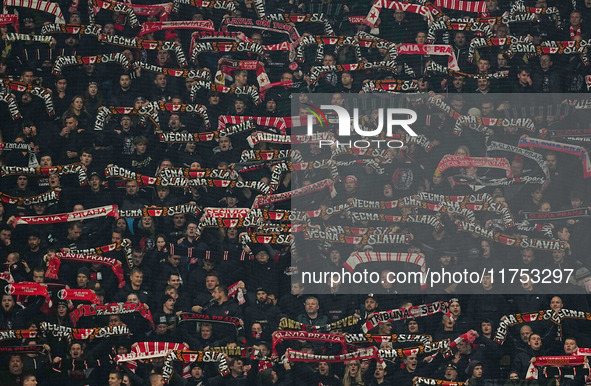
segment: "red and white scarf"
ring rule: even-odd
[[[400,45],[397,49],[399,54],[409,54],[432,55],[438,56],[440,55],[444,55],[448,56],[448,68],[456,71],[460,71],[457,61],[453,47],[449,45],[431,44],[415,44],[405,43]]]
[[[300,340],[331,343],[339,343],[342,347],[342,354],[346,353],[346,349],[345,336],[341,335],[309,332],[305,331],[294,331],[278,330],[272,333],[273,340],[272,345],[272,355],[278,355],[276,345],[287,340]]]
[[[395,10],[401,10],[405,12],[415,13],[427,18],[429,24],[433,23],[434,15],[433,11],[438,14],[441,13],[433,7],[425,6],[421,5],[389,0],[376,0],[372,6],[367,16],[363,22],[367,25],[373,28],[376,27],[376,23],[383,8]]]
[[[378,252],[371,252],[356,252],[352,253],[343,265],[349,272],[353,272],[356,266],[359,264],[374,262],[402,262],[415,264],[419,266],[421,271],[421,289],[427,289],[426,265],[425,256],[420,253],[400,253]]]
[[[478,13],[484,16],[488,16],[488,12],[487,7],[485,1],[473,1],[451,0],[435,0],[435,6],[439,8],[443,8],[467,12]]]
[[[366,333],[376,327],[381,323],[404,320],[411,318],[416,318],[433,315],[439,313],[443,313],[446,315],[450,316],[448,308],[448,303],[441,301],[424,304],[410,307],[378,312],[371,314],[362,326],[363,333]]]
[[[584,147],[580,146],[562,143],[530,137],[527,137],[520,139],[518,147],[532,147],[546,149],[560,152],[576,156],[580,158],[583,166],[583,175],[585,179],[591,177],[591,162],[588,151]]]
[[[5,288],[6,294],[20,296],[43,296],[47,303],[50,308],[52,307],[52,302],[48,292],[47,287],[40,283],[28,282],[23,282],[21,283],[16,283],[8,284]]]
[[[103,305],[81,305],[70,313],[70,318],[74,325],[75,326],[77,322],[81,317],[90,316],[102,316],[126,314],[137,312],[153,325],[153,321],[151,312],[144,303],[125,303],[121,302],[119,303],[111,303]]]
[[[546,373],[546,367],[558,367],[560,372],[560,367],[569,367],[582,366],[586,364],[585,360],[585,356],[575,355],[569,356],[548,356],[536,357],[529,365],[525,380],[531,380],[538,379],[539,375],[538,367],[543,367],[543,372]]]
[[[334,188],[334,181],[331,179],[326,179],[291,191],[264,196],[258,196],[255,200],[252,206],[254,208],[259,208],[262,206],[284,201],[294,198],[303,196],[312,193],[320,191],[328,187],[331,197],[336,197],[336,191]]]
[[[222,353],[206,351],[171,350],[167,356],[163,366],[162,379],[166,385],[174,373],[173,361],[178,361],[186,363],[201,362],[210,363],[217,362],[218,367],[218,371],[222,377],[229,374],[229,368],[225,357]],[[190,373],[186,373],[190,376]]]
[[[97,255],[89,255],[73,253],[57,252],[56,257],[50,260],[45,276],[52,279],[58,279],[58,273],[62,261],[71,261],[105,265],[111,267],[118,280],[119,289],[125,286],[125,281],[123,269],[120,261],[115,259]]]
[[[170,21],[148,22],[144,22],[138,35],[140,37],[146,34],[151,33],[162,30],[179,29],[186,29],[206,31],[216,31],[212,21],[210,20],[182,21]],[[150,6],[153,7],[158,7],[156,6]]]
[[[476,157],[452,155],[447,154],[441,159],[437,167],[437,172],[442,173],[449,168],[464,167],[474,167],[479,168],[481,167],[502,169],[506,171],[507,177],[512,177],[511,166],[506,158]]]
[[[320,355],[305,353],[288,348],[285,353],[285,358],[291,362],[322,362],[335,363],[353,360],[374,359],[379,363],[383,365],[383,361],[379,354],[379,350],[375,347],[370,347],[364,348],[351,353],[336,355]]]
[[[224,130],[227,126],[229,124],[235,125],[243,122],[248,120],[252,120],[259,126],[272,127],[276,128],[281,131],[282,135],[286,133],[287,125],[285,119],[282,117],[267,117],[247,116],[243,116],[221,115],[218,119],[218,130]]]
[[[20,7],[29,8],[49,13],[55,16],[55,23],[59,23],[63,24],[66,23],[61,10],[58,4],[54,2],[35,0],[4,0],[4,7]]]
[[[16,217],[16,224],[48,224],[68,222],[77,221],[108,216],[118,218],[118,209],[116,205],[110,205],[106,206],[78,211],[52,215],[30,216]]]
[[[95,292],[89,289],[63,289],[58,291],[57,295],[59,299],[64,300],[75,300],[88,301],[93,304],[102,304],[98,298]]]

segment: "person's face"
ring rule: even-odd
[[[553,171],[556,170],[557,164],[557,160],[556,156],[552,154],[549,154],[545,157],[548,168]]]
[[[477,64],[479,72],[483,73],[487,72],[490,68],[490,64],[488,60],[480,59]]]
[[[290,73],[284,73],[283,75],[282,73],[281,81],[284,82],[293,81],[294,78],[292,74]]]
[[[137,194],[139,189],[138,184],[136,181],[129,181],[126,185],[126,194],[132,196]]]
[[[327,362],[319,362],[318,366],[318,370],[319,374],[327,376],[329,372],[329,366]]]
[[[246,106],[244,102],[240,100],[236,100],[234,104],[235,109],[238,114],[239,112],[239,114],[244,112]]]
[[[85,152],[83,152],[80,157],[80,161],[83,165],[88,166],[89,166],[93,159],[93,155]]]
[[[214,290],[219,284],[219,281],[217,277],[215,276],[207,276],[205,282],[206,288],[210,291]]]
[[[162,89],[166,88],[167,84],[167,79],[165,75],[163,74],[158,74],[155,78],[154,82],[156,85],[158,87]]]
[[[323,60],[323,65],[326,66],[330,66],[335,64],[335,58],[331,55],[326,55]]]
[[[404,361],[404,362],[406,366],[411,372],[415,370],[417,366],[418,360],[417,362],[417,357],[413,355],[414,356],[408,356]]]
[[[526,343],[530,340],[529,339],[530,336],[533,332],[530,326],[523,326],[520,330],[520,335],[522,342]]]
[[[72,105],[73,109],[77,111],[81,111],[83,108],[83,99],[81,98],[75,98],[72,103]]]
[[[261,303],[266,303],[268,298],[267,293],[264,291],[257,291],[256,296],[258,302]]]
[[[143,281],[143,273],[139,272],[134,272],[130,277],[130,279],[133,285],[138,287],[142,285]]]
[[[207,339],[211,338],[212,332],[212,328],[213,327],[204,325],[204,326],[201,327],[200,332],[201,336],[203,339]]]
[[[65,79],[61,79],[56,82],[56,90],[59,92],[65,92],[67,87],[67,80]]]
[[[9,295],[3,295],[2,298],[2,307],[4,311],[8,311],[14,307],[14,299]]]
[[[446,379],[450,380],[454,380],[456,379],[458,374],[456,369],[455,369],[452,367],[447,367],[444,375]]]
[[[538,350],[540,349],[542,345],[542,341],[540,336],[536,334],[532,334],[529,338],[529,346],[534,350]]]
[[[276,110],[277,105],[275,101],[273,100],[268,100],[266,104],[266,108],[268,112],[272,112]]]
[[[483,374],[483,369],[481,365],[476,365],[473,371],[473,377],[476,378],[481,378]]]
[[[559,239],[565,241],[569,241],[570,237],[570,233],[568,229],[569,228],[563,227],[562,229],[557,232]]]
[[[507,60],[503,54],[498,54],[497,57],[497,64],[499,68],[505,67],[507,64]]]
[[[98,93],[98,86],[94,84],[92,84],[88,86],[88,92],[90,96],[96,96]]]
[[[496,37],[499,38],[504,38],[506,37],[508,32],[506,27],[499,25],[499,26],[496,31]]]
[[[553,260],[558,263],[562,262],[565,256],[565,251],[563,250],[553,250],[552,253]]]
[[[305,302],[305,309],[307,313],[312,314],[316,313],[319,309],[319,305],[317,300],[315,299],[307,299]]]
[[[89,281],[88,277],[84,274],[80,273],[79,275],[78,273],[76,279],[78,287],[83,288],[85,288],[87,285]]]
[[[231,239],[232,239],[236,238],[238,234],[238,230],[237,229],[232,227],[227,229],[227,237]]]
[[[449,309],[450,313],[454,316],[456,316],[460,315],[461,311],[461,307],[459,303],[457,302],[452,302],[449,307]]]
[[[201,367],[197,366],[196,366],[191,369],[191,376],[196,379],[200,379],[201,378],[203,374],[203,370]]]
[[[549,203],[546,202],[546,203],[541,204],[540,207],[539,212],[549,212],[551,211],[551,207]]]
[[[132,121],[130,117],[124,116],[126,117],[122,117],[120,121],[120,124],[123,129],[128,129],[131,127],[132,123]]]
[[[247,85],[248,77],[247,73],[240,73],[235,76],[235,82],[237,86],[237,87],[241,87]]]
[[[570,201],[572,208],[578,208],[582,206],[583,202],[581,199],[577,198],[574,198],[570,200]]]
[[[171,255],[168,260],[169,260],[170,264],[174,267],[178,267],[180,264],[180,256],[176,255]]]
[[[256,254],[255,258],[258,263],[264,263],[268,262],[269,258],[269,254],[265,251],[261,251]]]
[[[426,35],[424,32],[420,32],[416,35],[415,40],[417,44],[425,44],[426,42]]]
[[[18,356],[12,356],[9,362],[9,372],[14,375],[18,375],[22,373],[23,368],[23,364],[22,359]]]
[[[159,50],[157,54],[157,59],[160,64],[166,63],[169,58],[169,52],[166,50]]]
[[[482,91],[487,90],[489,85],[489,83],[488,79],[484,78],[479,78],[477,81],[478,89]],[[483,114],[484,116],[484,113]]]
[[[166,242],[164,238],[160,237],[158,237],[156,241],[156,245],[158,249],[159,250],[163,249],[166,245]]]
[[[185,223],[185,216],[182,214],[178,215],[174,215],[173,217],[173,221],[175,228],[179,228],[184,227]]]
[[[127,75],[121,75],[119,81],[120,87],[125,90],[129,89],[129,88],[131,85],[131,80],[129,76]]]
[[[349,193],[354,191],[356,187],[356,183],[354,180],[350,179],[349,179],[345,181],[345,190]]]
[[[548,55],[542,55],[540,59],[540,67],[544,70],[545,70],[549,69],[552,65],[552,61]]]
[[[556,296],[552,298],[550,304],[550,308],[556,311],[561,310],[563,307],[563,303],[561,298]]]
[[[226,151],[230,149],[231,143],[230,139],[227,137],[221,137],[219,141],[220,150],[222,151]]]
[[[580,13],[576,12],[572,12],[570,16],[570,22],[571,26],[576,27],[580,26],[582,21],[582,17]]]
[[[168,282],[168,284],[177,289],[180,287],[180,277],[177,275],[170,275]],[[176,256],[174,257],[178,258],[180,261],[180,257]],[[177,264],[178,266],[178,263]]]
[[[126,301],[132,303],[138,304],[139,303],[139,299],[137,295],[132,293],[128,295]]]
[[[22,74],[22,82],[28,84],[32,84],[34,79],[34,75],[32,71],[27,71]]]
[[[531,78],[530,75],[528,71],[521,71],[518,75],[518,81],[523,85],[529,85],[530,83]]]
[[[377,302],[375,299],[371,298],[367,298],[366,300],[365,298],[364,306],[366,311],[374,311],[377,307]]]
[[[30,376],[32,377],[29,377],[25,380],[23,382],[23,386],[35,386],[38,384],[37,380],[35,376]]]
[[[20,189],[26,189],[26,188],[28,184],[28,177],[24,176],[19,176],[17,179],[17,187]]]
[[[34,250],[38,248],[41,242],[41,239],[38,237],[34,235],[32,235],[28,237],[27,241],[29,249]]]
[[[114,24],[110,23],[106,23],[103,27],[103,30],[106,35],[114,35],[115,31]]]
[[[488,290],[488,289],[492,288],[492,280],[490,275],[483,275],[482,278],[482,283],[481,283],[483,288]]]
[[[74,359],[80,358],[82,356],[83,352],[82,348],[80,344],[75,343],[74,345],[73,343],[70,349],[70,356]]]
[[[481,330],[483,333],[484,334],[488,335],[492,333],[492,327],[491,323],[487,322],[482,322],[481,325]]]
[[[528,249],[529,250],[524,250],[521,255],[523,264],[527,265],[532,263],[534,259],[534,253],[533,251]]]
[[[338,105],[342,105],[344,101],[343,95],[338,93],[337,94],[333,94],[331,98],[331,104]]]
[[[377,366],[375,372],[374,370],[373,377],[376,379],[384,379],[384,377],[386,374],[386,370],[381,366]]]
[[[52,161],[51,156],[42,156],[40,162],[40,166],[45,167],[53,166],[52,165]]]
[[[174,309],[175,300],[173,298],[169,298],[164,304],[164,309],[170,311]]]
[[[462,77],[454,77],[453,84],[456,89],[461,89],[463,88],[465,83],[465,79]],[[457,110],[461,110],[462,105],[459,109],[457,107],[453,106],[452,107]]]

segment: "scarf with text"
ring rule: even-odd
[[[203,69],[179,69],[165,68],[151,64],[143,62],[138,62],[133,65],[144,70],[156,73],[162,73],[168,76],[171,76],[179,78],[196,78],[200,80],[209,81],[211,80],[211,74],[209,70]]]
[[[557,26],[561,26],[561,21],[560,12],[558,8],[553,6],[551,7],[542,7],[544,8],[525,6],[525,5],[523,0],[516,0],[509,12],[511,16],[522,14],[547,15],[552,16]],[[578,9],[575,5],[573,9]]]
[[[345,341],[347,344],[370,343],[380,343],[384,342],[399,343],[418,342],[426,344],[432,341],[432,335],[408,334],[378,335],[375,335],[359,333],[357,334],[345,334]]]
[[[152,33],[157,31],[173,29],[189,29],[194,30],[213,31],[215,30],[213,22],[210,20],[199,20],[195,21],[170,21],[150,22],[146,22],[142,23],[141,29],[138,35],[140,37],[145,34]]]
[[[430,3],[426,3],[425,5],[414,4],[403,2],[388,0],[376,0],[373,4],[363,23],[373,28],[376,28],[376,23],[382,10],[382,9],[401,10],[405,12],[414,13],[427,18],[428,24],[432,23],[435,17],[441,17],[445,15],[441,12]]]
[[[182,343],[162,342],[138,342],[133,344],[130,353],[121,355],[117,355],[115,360],[118,364],[125,363],[126,367],[135,373],[138,367],[137,362],[138,360],[149,361],[154,358],[165,358],[171,350],[188,350],[189,348],[186,344]],[[183,375],[186,373],[190,373],[190,367],[188,366],[183,369]]]
[[[546,54],[559,54],[563,55],[578,54],[584,65],[589,66],[589,60],[585,53],[589,45],[589,40],[582,40],[580,41],[544,41],[539,45],[535,45],[532,43],[526,43],[520,44],[516,43],[512,44],[505,54],[510,60],[516,53],[521,54],[528,54],[528,56],[540,56]]]
[[[494,151],[501,151],[514,153],[531,160],[535,162],[540,168],[544,174],[547,180],[550,180],[550,174],[547,163],[542,155],[536,152],[523,148],[503,143],[502,142],[490,141],[486,149],[487,153]]]
[[[252,120],[258,126],[269,127],[273,127],[278,129],[282,134],[286,134],[286,130],[288,126],[285,117],[276,117],[254,116],[241,116],[225,115],[221,115],[218,119],[218,130],[224,130],[229,123],[234,125],[242,123],[246,121]]]
[[[198,322],[218,323],[231,324],[237,329],[241,328],[241,321],[239,318],[230,316],[220,316],[210,315],[191,313],[181,313],[179,316],[178,323],[189,321]]]
[[[565,242],[560,240],[531,238],[527,236],[522,236],[518,235],[514,236],[504,234],[488,229],[484,228],[478,224],[473,222],[457,221],[456,220],[457,230],[464,232],[471,233],[497,243],[508,246],[522,248],[531,248],[541,250],[565,250]]]
[[[324,35],[335,35],[334,29],[330,23],[327,19],[324,14],[320,13],[304,14],[278,14],[270,14],[263,17],[259,16],[259,18],[265,19],[271,21],[280,21],[284,23],[317,23],[321,24],[324,28]]]
[[[334,139],[334,134],[328,132],[316,133],[312,135],[284,135],[257,131],[248,136],[247,141],[252,148],[259,143],[293,144],[314,143],[324,140]]]
[[[192,100],[194,100],[201,89],[207,89],[212,91],[216,91],[224,94],[245,95],[251,98],[252,102],[256,105],[260,105],[262,102],[260,95],[256,88],[253,86],[246,86],[240,87],[217,85],[207,81],[199,81],[192,86],[190,95]]]
[[[197,217],[200,213],[200,209],[198,205],[188,204],[182,204],[174,206],[166,207],[150,207],[137,209],[133,209],[123,210],[119,209],[119,216],[126,218],[158,217],[167,217],[173,216],[179,214],[189,214]]]
[[[394,92],[414,92],[418,91],[418,86],[417,82],[412,81],[408,80],[372,80],[363,84],[362,89],[366,94],[373,91]]]
[[[51,45],[53,41],[53,37],[49,36],[36,35],[32,35],[16,33],[9,32],[4,39],[9,42],[21,41],[42,43],[46,44]]]
[[[542,367],[543,374],[547,378],[547,367],[556,367],[559,371],[559,375],[563,375],[560,369],[562,367],[569,367],[582,366],[587,364],[584,356],[572,355],[567,356],[543,356],[534,358],[529,365],[525,380],[531,380],[538,379],[539,375],[538,367]],[[576,374],[576,368],[575,370],[575,376]]]
[[[196,42],[193,46],[190,57],[192,63],[197,63],[198,57],[201,54],[205,52],[220,52],[224,53],[231,52],[235,53],[238,52],[245,52],[259,55],[260,57],[264,57],[264,52],[263,48],[260,44],[253,42],[240,41],[238,42],[215,42]]]
[[[170,380],[174,372],[173,362],[177,361],[189,363],[198,362],[211,363],[217,361],[218,371],[222,377],[227,376],[230,372],[225,356],[221,353],[208,351],[196,351],[172,350],[166,357],[162,370],[162,379],[165,384]]]
[[[591,177],[591,163],[587,149],[581,146],[562,143],[530,137],[527,137],[520,139],[518,147],[532,147],[555,151],[572,155],[578,156],[581,160],[583,168],[583,177],[587,178]]]
[[[84,249],[80,249],[76,250],[76,253],[88,255],[103,255],[103,254],[119,250],[121,249],[123,252],[127,262],[129,268],[133,268],[133,264],[131,259],[132,251],[132,247],[130,239],[123,239],[122,241],[102,246],[91,248]]]
[[[474,33],[477,37],[483,35],[487,38],[492,38],[494,35],[492,28],[488,23],[477,22],[472,19],[441,19],[432,23],[429,27],[427,35],[427,42],[434,42],[439,31],[465,31]]]
[[[281,343],[287,340],[301,340],[319,342],[325,342],[331,344],[339,343],[342,347],[342,354],[346,353],[345,336],[332,334],[318,333],[303,331],[293,331],[279,330],[272,333],[273,340],[272,345],[272,355],[278,355],[276,346]]]
[[[298,330],[310,332],[328,332],[337,329],[342,329],[348,327],[356,326],[359,322],[360,319],[352,315],[335,322],[320,326],[308,325],[304,324],[288,318],[282,318],[278,326],[278,330]]]
[[[86,35],[98,37],[102,30],[99,26],[95,25],[66,24],[58,24],[53,23],[49,24],[42,25],[41,34],[46,35],[58,33],[81,35]]]
[[[256,77],[259,87],[266,87],[270,85],[270,81],[267,74],[263,63],[256,60],[237,60],[222,58],[218,61],[218,71],[216,74],[216,83],[223,85],[225,85],[225,80],[231,80],[235,70],[252,70],[256,71]]]
[[[0,15],[0,26],[11,25],[13,25],[16,32],[19,32],[19,22],[18,15],[16,14],[4,14]]]
[[[22,282],[20,283],[12,283],[5,286],[5,293],[9,295],[22,296],[43,296],[46,302],[51,309],[52,303],[47,287],[39,283],[31,282]]]
[[[51,14],[55,16],[55,23],[64,23],[66,22],[63,16],[62,11],[58,4],[53,2],[36,0],[4,0],[4,7],[19,7],[28,8],[44,12]]]
[[[16,120],[21,118],[20,109],[19,111],[18,105],[16,101],[16,97],[12,94],[8,92],[4,91],[0,91],[0,101],[6,103],[11,117],[11,119]]]
[[[343,48],[348,46],[353,48],[353,52],[357,61],[359,61],[361,57],[361,52],[359,43],[354,36],[335,36],[313,35],[307,35],[298,40],[297,44],[295,47],[295,60],[301,64],[306,58],[306,48],[313,45],[317,45],[315,61],[321,64],[324,57],[325,47],[327,45],[337,45],[335,50],[337,54]]]
[[[70,341],[77,340],[91,340],[97,338],[106,338],[114,336],[130,336],[130,331],[127,326],[119,325],[101,327],[87,328],[80,328],[82,329],[68,327],[46,322],[42,322],[40,325],[40,329],[44,337],[51,336],[58,338],[65,338]]]
[[[449,45],[429,44],[416,44],[404,43],[397,47],[398,55],[405,54],[434,55],[436,56],[441,55],[448,56],[448,68],[455,71],[459,71],[460,69],[457,63],[457,61],[453,47]]]
[[[235,2],[230,0],[206,0],[208,1],[200,0],[173,0],[173,12],[176,13],[178,12],[180,5],[185,5],[194,7],[198,8],[202,8],[214,10],[222,10],[231,12],[235,12],[236,10]]]
[[[133,28],[141,26],[136,13],[130,4],[107,0],[88,0],[88,7],[89,11],[88,14],[91,24],[95,24],[95,17],[97,13],[101,10],[106,10],[122,14],[127,15],[129,25]]]
[[[70,313],[70,318],[74,326],[76,326],[77,322],[81,317],[96,316],[103,316],[127,314],[137,312],[151,324],[149,325],[153,325],[152,315],[150,310],[148,310],[146,305],[141,303],[128,303],[120,302],[118,303],[111,303],[103,305],[80,305]]]
[[[158,128],[160,127],[159,123],[158,108],[158,102],[151,102],[146,105],[138,107],[129,107],[101,106],[97,111],[94,128],[95,131],[102,131],[109,118],[114,115],[137,115],[141,117],[146,117]]]
[[[500,323],[495,332],[494,341],[499,344],[503,344],[507,337],[510,327],[521,324],[539,321],[549,321],[559,326],[560,327],[563,319],[591,320],[591,313],[587,313],[583,311],[564,309],[556,310],[551,309],[534,312],[505,315],[507,316]],[[562,330],[559,329],[558,334],[559,338],[562,338]]]
[[[321,362],[336,363],[354,360],[375,359],[378,363],[383,364],[383,361],[379,354],[379,350],[375,347],[370,347],[366,348],[363,348],[351,353],[336,355],[323,355],[311,354],[294,350],[290,348],[287,349],[285,353],[285,358],[290,362]]]
[[[335,197],[337,193],[334,187],[334,181],[331,179],[325,179],[306,186],[289,191],[265,196],[257,196],[252,206],[254,208],[259,208],[262,206],[284,201],[294,198],[303,196],[311,193],[318,192],[328,187],[331,197]]]
[[[112,35],[100,34],[97,39],[101,42],[122,47],[139,49],[150,50],[166,50],[173,51],[176,57],[179,66],[186,67],[188,64],[185,54],[180,43],[173,41],[166,41],[146,40],[135,37],[133,38],[116,35]]]
[[[57,76],[62,74],[63,68],[69,66],[77,66],[85,64],[97,64],[116,63],[120,64],[123,69],[127,71],[131,70],[132,66],[127,57],[120,53],[113,53],[109,54],[103,54],[91,56],[59,56],[54,62],[52,69],[52,73]]]
[[[420,253],[401,253],[379,252],[371,252],[355,252],[351,254],[343,265],[349,272],[353,272],[356,266],[360,264],[375,262],[399,262],[415,264],[419,266],[421,273],[421,289],[426,289],[427,287],[426,281],[427,279],[426,275],[427,271],[425,256]]]
[[[255,29],[279,33],[286,34],[292,44],[296,42],[300,37],[300,36],[296,28],[287,23],[273,22],[261,19],[233,18],[225,18],[221,24],[221,32],[228,32],[228,29],[232,27],[243,29]]]
[[[530,118],[516,118],[512,119],[504,118],[506,119],[469,116],[470,115],[464,115],[459,117],[454,127],[454,135],[460,136],[463,130],[462,126],[466,126],[478,132],[488,134],[489,127],[515,127],[524,129],[530,132],[537,132],[533,120]]]
[[[551,221],[555,220],[562,221],[570,219],[581,218],[587,218],[591,217],[591,210],[588,208],[575,208],[561,211],[549,212],[521,212],[520,216],[524,219],[531,222],[540,221]]]
[[[0,177],[22,175],[40,176],[45,177],[51,174],[55,174],[60,175],[77,174],[80,186],[86,185],[87,179],[87,175],[81,163],[73,163],[73,164],[45,167],[32,167],[10,166],[0,166]]]
[[[442,380],[432,378],[420,377],[417,376],[412,379],[412,386],[428,385],[429,386],[463,386],[467,383],[463,382],[458,382],[454,381]]]
[[[208,129],[210,128],[210,122],[206,107],[202,105],[198,104],[178,104],[166,103],[159,100],[158,106],[161,111],[168,111],[172,113],[193,113],[199,115],[203,121],[205,128]]]
[[[118,209],[116,205],[110,205],[106,206],[72,212],[50,215],[30,216],[16,217],[15,225],[24,224],[48,224],[69,222],[108,216],[118,218]]]
[[[57,297],[62,300],[75,300],[88,301],[93,304],[102,304],[98,298],[95,292],[89,289],[63,289],[57,292]]]
[[[0,192],[0,201],[7,204],[22,206],[22,205],[27,206],[35,204],[54,201],[58,201],[60,196],[60,191],[56,190],[51,190],[49,191],[35,196],[25,197],[17,197],[8,195]]]
[[[58,279],[58,274],[60,267],[62,261],[69,261],[105,265],[110,267],[117,278],[118,282],[118,287],[121,288],[125,286],[125,281],[124,274],[121,262],[116,259],[98,255],[88,255],[77,253],[57,252],[56,257],[50,260],[45,276],[52,279]]]
[[[462,156],[446,154],[440,161],[436,169],[436,173],[441,174],[450,168],[463,167],[461,168],[470,167],[480,168],[480,167],[501,169],[506,171],[507,177],[512,177],[511,166],[506,158],[476,157]]]
[[[448,303],[441,301],[424,304],[410,307],[377,312],[370,315],[362,326],[363,333],[366,333],[376,327],[381,323],[404,320],[411,318],[416,318],[434,315],[438,313],[445,313],[443,314],[451,317],[448,308]]]
[[[477,49],[484,47],[492,47],[509,46],[516,43],[521,44],[528,43],[532,42],[529,36],[521,36],[517,37],[513,36],[509,36],[505,38],[480,38],[476,37],[472,39],[470,43],[468,57],[468,61],[472,62]]]
[[[354,64],[333,65],[321,66],[313,66],[310,70],[310,81],[312,85],[316,85],[322,75],[326,73],[334,72],[355,71],[380,70],[388,70],[395,74],[399,74],[400,73],[397,67],[397,63],[391,59],[390,61],[374,62],[361,62]],[[412,69],[405,64],[403,70],[407,75],[411,76],[415,75]]]
[[[35,338],[39,335],[37,330],[16,330],[10,329],[12,330],[0,330],[0,342],[7,340],[22,339],[26,339]]]
[[[55,115],[55,111],[53,98],[51,90],[47,88],[42,87],[24,83],[19,81],[12,81],[4,78],[3,82],[3,86],[8,89],[19,92],[24,93],[29,93],[42,99],[45,105],[46,112],[50,117]]]
[[[0,354],[46,354],[45,350],[44,345],[28,345],[24,346],[0,346]]]
[[[446,67],[438,64],[434,62],[430,62],[425,68],[425,73],[434,73],[445,74],[451,77],[458,76],[462,76],[466,78],[479,79],[484,79],[482,78],[491,79],[500,79],[505,78],[509,75],[509,71],[498,71],[494,73],[484,75],[478,74],[472,74],[453,70]]]

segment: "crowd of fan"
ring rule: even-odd
[[[105,217],[58,224],[15,225],[16,216],[64,213],[114,204],[123,210],[193,203],[201,207],[250,208],[257,194],[246,189],[150,187],[105,178],[105,168],[112,163],[147,176],[157,176],[166,168],[238,168],[241,152],[250,148],[243,133],[209,142],[166,144],[159,140],[158,132],[215,132],[219,115],[290,117],[292,96],[302,103],[316,103],[314,93],[332,93],[332,102],[338,105],[343,93],[357,93],[368,80],[405,78],[385,71],[327,72],[314,85],[309,77],[315,54],[311,47],[300,66],[289,71],[287,55],[271,51],[262,58],[271,81],[294,82],[291,86],[280,86],[267,90],[263,103],[257,106],[244,96],[201,90],[194,102],[189,95],[196,79],[174,77],[137,68],[122,73],[118,64],[85,64],[67,69],[58,77],[50,72],[57,55],[91,55],[121,52],[133,63],[144,62],[166,68],[179,68],[171,52],[127,49],[99,42],[92,36],[57,34],[51,47],[35,42],[10,42],[4,39],[15,26],[1,25],[0,76],[52,89],[56,115],[48,117],[41,99],[13,90],[22,119],[13,121],[2,107],[2,142],[30,143],[35,157],[26,151],[5,151],[0,161],[7,166],[51,166],[81,163],[89,176],[86,186],[79,186],[77,176],[52,174],[48,176],[17,175],[0,178],[1,192],[16,197],[30,197],[54,188],[60,191],[59,201],[24,207],[0,203],[0,260],[15,282],[58,283],[77,289],[93,289],[101,302],[145,302],[152,313],[153,326],[135,315],[83,318],[77,328],[124,324],[132,330],[132,336],[73,341],[49,336],[24,340],[21,345],[46,345],[44,354],[6,355],[1,353],[0,385],[87,385],[161,385],[164,357],[138,363],[136,368],[114,363],[114,355],[128,353],[137,341],[186,343],[192,351],[224,346],[255,347],[263,357],[271,355],[272,334],[283,317],[319,327],[354,314],[363,320],[374,312],[442,300],[450,302],[450,314],[383,323],[369,333],[384,335],[404,333],[432,335],[434,341],[453,339],[472,329],[479,335],[474,342],[460,342],[450,358],[439,355],[429,362],[413,354],[383,366],[369,360],[334,363],[277,363],[264,369],[261,358],[229,357],[230,375],[217,375],[216,366],[195,362],[184,380],[180,364],[170,385],[410,385],[417,375],[479,385],[490,379],[517,386],[525,377],[531,358],[543,355],[569,355],[590,344],[589,321],[572,321],[559,327],[549,322],[516,326],[503,346],[493,342],[494,333],[503,314],[565,308],[590,312],[587,292],[591,292],[589,218],[578,218],[554,224],[553,236],[567,244],[566,250],[548,251],[503,246],[482,238],[452,231],[453,223],[436,232],[427,226],[399,224],[415,238],[405,251],[425,253],[429,267],[573,268],[572,282],[562,287],[564,296],[546,295],[530,282],[515,285],[515,295],[499,295],[490,280],[474,286],[472,295],[455,296],[458,285],[445,286],[428,295],[404,295],[404,287],[381,287],[387,295],[344,296],[334,284],[327,295],[309,296],[304,283],[294,277],[289,246],[253,245],[253,259],[242,260],[241,228],[208,229],[197,235],[199,218],[187,214],[129,219]],[[478,49],[473,64],[467,60],[472,33],[456,31],[449,37],[461,72],[481,77],[423,75],[428,63],[442,58],[404,54],[396,60],[413,68],[420,93],[514,93],[585,92],[588,69],[577,55],[506,56],[501,46]],[[484,135],[473,133],[453,137],[446,124],[453,118],[439,116],[441,124],[419,129],[435,145],[430,154],[413,145],[396,152],[380,176],[366,168],[342,170],[335,203],[354,196],[388,201],[423,191],[457,196],[474,193],[468,186],[452,186],[434,169],[444,154],[484,156]],[[590,199],[579,162],[557,152],[544,153],[550,173],[549,184],[490,187],[484,190],[514,213],[584,208]],[[348,22],[347,15],[366,15],[371,5],[368,1],[266,1],[266,13],[324,13],[338,35],[352,35],[361,30],[396,43],[425,43],[428,26],[421,16],[400,11],[384,10],[377,28]],[[565,23],[558,25],[549,15],[539,15],[538,22],[495,26],[495,37],[531,35],[536,41],[588,39],[585,20],[591,16],[591,1],[579,1],[574,12],[571,2],[538,0],[535,7],[557,6]],[[57,299],[58,285],[52,288],[53,308],[42,297],[1,295],[0,330],[38,329],[43,321],[72,328],[69,313],[83,302]],[[128,268],[121,249],[105,254],[123,261],[126,285],[120,289],[115,274],[104,265],[62,262],[58,281],[44,277],[49,262],[59,250],[75,251],[130,239],[132,268]],[[201,118],[189,113],[160,113],[160,127],[138,115],[113,115],[101,132],[93,129],[100,106],[142,106],[151,100],[175,104],[196,103],[205,104],[212,127],[206,131]],[[95,17],[104,34],[134,37],[138,32],[125,23],[125,15],[102,11]],[[498,104],[493,97],[477,105],[463,95],[447,100],[460,113],[494,118]],[[238,317],[244,323],[237,331],[219,323],[177,324],[181,312]],[[171,20],[214,20],[217,27],[225,13],[183,5]],[[20,33],[37,35],[48,18],[41,12],[20,8]],[[86,3],[58,1],[69,24],[89,24]],[[146,40],[176,40],[189,53],[192,31],[178,30],[143,35]],[[352,248],[338,247],[312,258],[326,262],[326,270],[341,267]],[[583,385],[585,372],[563,367],[560,374],[545,374],[559,385]],[[340,354],[339,346],[298,341],[293,347],[309,353]],[[322,65],[354,63],[353,53],[345,47],[334,53],[327,48]],[[496,128],[490,132],[493,140],[514,145],[524,131],[508,128]],[[214,77],[220,53],[206,52],[190,68],[207,68]],[[252,41],[268,45],[284,39],[262,30],[243,29]],[[254,71],[238,70],[232,74],[232,86],[257,86]],[[256,18],[253,0],[239,1],[233,16]],[[507,1],[485,0],[490,16],[500,16],[512,6]],[[269,181],[271,170],[269,166],[240,175],[246,180]],[[515,178],[534,167],[518,156],[509,160]],[[363,56],[370,61],[389,60],[386,50],[362,49]],[[315,193],[308,209],[332,205],[326,193]],[[297,23],[299,33],[323,34],[321,25]],[[228,296],[228,286],[238,282],[246,302]],[[59,370],[71,360],[88,364],[87,370]],[[227,56],[239,60],[258,60],[255,54],[237,52]],[[536,123],[552,125],[558,118],[550,112]],[[276,192],[290,191],[290,180],[285,176]],[[361,332],[357,326],[331,331],[336,334]],[[506,78],[490,79],[485,75],[507,70]],[[273,209],[289,209],[289,201],[268,206]],[[19,345],[17,340],[5,340],[0,347]],[[313,145],[306,156],[319,156]],[[476,168],[467,168],[461,173],[476,174]],[[139,19],[157,22],[155,16]],[[313,173],[301,175],[313,181]]]

